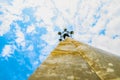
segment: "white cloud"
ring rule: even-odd
[[[33,66],[39,66],[39,62],[37,61],[36,60],[33,64]]]
[[[120,25],[119,21],[120,23],[120,15],[111,20],[109,24],[108,25],[107,29],[106,30],[106,34],[111,37],[114,35],[120,35],[120,28],[119,23]]]
[[[45,23],[45,24],[50,25],[52,25],[51,19],[54,15],[52,10],[48,7],[44,6],[37,8],[37,11],[35,13],[36,19],[38,22],[41,18]]]
[[[57,38],[58,34],[57,36],[57,32],[51,31],[50,31],[46,34],[41,36],[40,38],[45,41],[50,45],[55,45],[57,42],[58,41]]]
[[[18,19],[20,17],[16,18],[18,17],[12,15],[8,13],[4,13],[6,14],[0,16],[0,20],[2,21],[2,25],[0,27],[0,36],[1,36],[6,33],[10,30],[10,24],[11,24],[13,20]]]
[[[7,3],[8,2],[2,2],[4,3],[0,3],[1,7],[2,5],[1,9],[3,10],[3,14],[0,16],[0,20],[3,22],[0,29],[0,36],[1,36],[6,33],[10,30],[10,24],[15,20],[21,19],[20,16],[22,7],[21,6],[17,4],[14,6],[14,3],[13,6]],[[17,3],[19,3],[18,1]],[[14,1],[13,0],[13,2],[14,2]],[[19,7],[19,8],[18,9],[18,7]],[[21,8],[21,9],[20,10],[20,8]]]
[[[16,25],[16,32],[15,33],[17,38],[15,39],[17,40],[15,40],[19,47],[20,46],[25,47],[26,43],[25,42],[25,38],[24,34],[21,30],[19,26]]]
[[[1,56],[7,58],[11,56],[12,53],[13,55],[14,50],[14,46],[10,45],[5,45],[5,47],[3,48]]]
[[[30,33],[35,31],[35,26],[32,25],[27,27],[27,31],[25,32]]]
[[[33,44],[32,46],[31,44],[27,49],[27,50],[32,51],[34,48]]]
[[[119,45],[120,43],[120,39],[111,39],[110,37],[104,36],[97,36],[92,39],[93,41],[92,45],[96,47],[104,50],[114,54],[120,55]]]

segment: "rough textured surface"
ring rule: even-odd
[[[120,57],[108,53],[99,49],[94,48],[85,44],[81,43],[69,38],[67,38],[67,39],[59,43],[59,44],[48,57],[40,66],[33,74],[33,75],[30,76],[29,80],[120,80],[120,61]]]

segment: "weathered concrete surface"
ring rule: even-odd
[[[116,56],[112,54],[110,54],[106,52],[92,47],[85,44],[81,43],[69,38],[67,38],[67,39],[59,43],[59,44],[48,57],[40,66],[30,77],[29,80],[120,80],[120,57]]]

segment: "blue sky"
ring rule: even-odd
[[[86,43],[93,46],[104,50],[117,55],[120,55],[120,49],[119,51],[120,45],[120,28],[119,24],[120,20],[120,1],[118,0],[4,0],[0,0],[0,71],[1,71],[0,75],[0,79],[5,80],[26,80],[34,71],[46,58],[59,42],[59,40],[58,42],[59,36],[57,35],[58,31],[62,31],[66,27],[69,31],[73,30],[75,33],[73,37],[74,39],[84,43]],[[7,77],[3,76],[6,75]]]

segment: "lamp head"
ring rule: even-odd
[[[65,31],[59,32],[58,31],[58,35],[60,35],[60,37],[59,41],[65,40],[67,37],[71,37],[72,39],[72,34],[74,34],[74,31],[67,31],[66,27],[64,30]]]
[[[66,27],[64,30],[65,31],[67,31]]]
[[[70,34],[74,34],[74,31],[70,31]]]
[[[61,32],[58,32],[58,35],[61,35]]]

